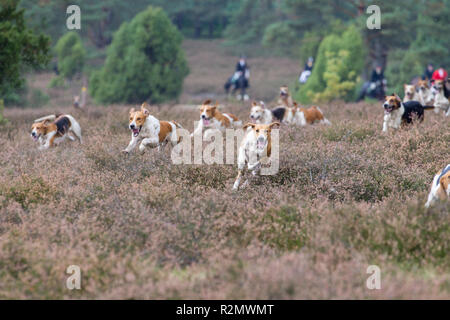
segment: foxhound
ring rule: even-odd
[[[47,149],[64,141],[68,136],[70,140],[75,140],[69,133],[73,133],[79,140],[82,144],[81,128],[78,122],[70,115],[66,114],[67,115],[52,115],[35,120],[35,122],[32,126],[31,137],[40,144],[39,149],[42,150]]]
[[[133,108],[129,111],[129,128],[131,131],[131,140],[129,144],[123,152],[127,154],[133,150],[140,141],[139,152],[144,153],[146,147],[161,149],[170,141],[173,147],[180,142],[180,138],[178,137],[177,130],[182,128],[176,121],[161,121],[151,115],[148,109],[149,105],[145,103],[141,105],[141,109],[137,111]]]

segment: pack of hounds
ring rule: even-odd
[[[282,86],[277,105],[274,109],[268,109],[263,102],[252,101],[249,117],[250,121],[245,125],[233,114],[220,111],[217,102],[214,104],[209,100],[204,101],[200,107],[200,119],[191,136],[200,135],[207,139],[217,131],[223,132],[227,129],[234,129],[243,128],[245,133],[238,150],[237,162],[238,166],[238,174],[233,186],[234,191],[247,185],[248,180],[241,184],[246,168],[255,176],[260,175],[261,165],[270,163],[272,146],[271,139],[271,130],[282,125],[290,125],[305,126],[317,123],[325,125],[331,124],[319,107],[314,106],[307,108],[301,107],[292,99],[287,86]],[[383,106],[384,110],[383,132],[409,125],[415,121],[423,122],[426,110],[435,110],[436,114],[442,110],[446,116],[450,116],[450,100],[443,82],[436,81],[430,89],[427,81],[420,81],[417,86],[405,85],[405,96],[403,100],[396,94],[386,96]],[[139,110],[132,108],[129,112],[129,129],[131,133],[131,140],[122,153],[129,154],[137,145],[141,153],[145,152],[146,147],[162,149],[169,143],[174,146],[181,142],[181,136],[176,132],[183,127],[175,121],[162,121],[151,115],[148,103],[143,103]],[[47,116],[36,120],[33,124],[31,134],[32,138],[39,143],[39,150],[47,149],[60,143],[67,138],[73,141],[77,138],[82,144],[81,128],[79,124],[71,115],[65,114]],[[450,164],[435,175],[425,207],[429,207],[437,201],[447,199],[450,195]]]

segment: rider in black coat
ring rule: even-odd
[[[248,65],[244,56],[241,57],[236,66],[235,72],[233,76],[229,78],[224,87],[227,94],[232,85],[233,87],[233,94],[236,90],[240,89],[240,98],[248,98],[246,91],[249,86],[250,69]]]

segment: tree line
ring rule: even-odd
[[[365,9],[374,2],[370,0],[211,0],[135,0],[131,3],[120,0],[91,1],[85,0],[0,0],[2,32],[0,40],[15,49],[2,51],[2,78],[0,84],[1,97],[15,92],[11,89],[23,86],[23,77],[17,76],[25,70],[24,66],[35,68],[44,66],[48,61],[50,52],[57,57],[62,76],[68,78],[82,71],[87,54],[109,47],[109,51],[120,48],[118,39],[114,45],[114,38],[120,38],[125,25],[150,6],[160,7],[177,30],[167,36],[179,44],[182,36],[189,38],[223,38],[227,43],[244,49],[246,45],[259,45],[272,53],[300,58],[299,64],[310,56],[324,60],[326,57],[340,63],[339,67],[329,63],[319,63],[318,67],[328,74],[328,79],[316,76],[311,79],[310,92],[298,93],[304,99],[325,99],[332,94],[323,90],[336,79],[343,82],[335,90],[347,91],[350,83],[357,85],[359,75],[377,65],[383,66],[391,88],[400,89],[401,85],[421,73],[428,62],[437,66],[450,67],[448,36],[450,32],[450,0],[381,0],[376,3],[381,8],[381,29],[369,30],[366,26],[367,14]],[[65,22],[67,6],[71,4],[80,5],[82,13],[82,29],[75,35],[68,35]],[[173,57],[166,60],[178,65],[177,69],[182,77],[188,72],[181,53],[177,53],[180,60],[176,63]],[[345,55],[354,56],[355,52],[360,55],[354,65]],[[94,84],[101,83],[102,74],[100,70],[94,78]],[[171,95],[158,93],[156,100],[166,99]],[[20,13],[8,11],[12,3]],[[125,34],[121,43],[131,46]],[[57,85],[63,81],[60,76],[52,82]],[[100,90],[106,97],[108,90]],[[37,55],[26,56],[27,51]],[[20,34],[13,39],[14,32]],[[110,88],[111,96],[115,91]],[[319,94],[313,97],[314,91]]]

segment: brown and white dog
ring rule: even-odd
[[[414,120],[421,122],[424,120],[424,111],[430,109],[434,109],[434,106],[422,106],[421,102],[415,101],[410,101],[403,103],[399,96],[394,93],[391,95],[385,97],[385,102],[383,103],[384,113],[383,132],[387,132],[389,127],[395,129],[399,129],[401,125],[407,125],[413,123]]]
[[[431,97],[433,101],[433,104],[435,108],[435,112],[439,114],[439,110],[443,110],[446,116],[450,116],[450,103],[449,99],[445,93],[446,88],[443,80],[435,80],[432,85],[431,92]]]
[[[295,112],[295,109],[291,95],[290,95],[288,86],[281,86],[280,91],[279,98],[277,102],[277,107],[272,112],[275,119],[281,123],[289,124],[293,123],[294,116]]]
[[[431,95],[430,88],[428,80],[419,80],[417,86],[418,89],[417,96],[418,101],[423,105],[433,105],[432,97]],[[439,111],[439,109],[436,110]]]
[[[404,93],[405,93],[404,97],[403,102],[414,101],[418,101],[419,98],[416,90],[416,86],[414,85],[404,84]]]
[[[444,200],[450,197],[450,163],[445,168],[437,173],[434,178],[432,183],[430,192],[425,207],[429,207],[433,205],[436,201],[440,200]]]
[[[316,122],[319,122],[321,124],[325,124],[329,125],[331,124],[329,120],[324,117],[323,113],[319,107],[315,106],[308,108],[299,107],[297,103],[295,102],[294,101],[295,110],[294,119],[294,123],[301,126],[304,126],[308,124],[312,125]]]
[[[253,101],[251,105],[250,116],[250,120],[252,123],[259,124],[269,124],[273,122],[272,120],[274,116],[273,115],[272,111],[268,109],[265,107],[265,103],[262,101],[259,102]]]
[[[205,138],[209,136],[212,132],[218,130],[223,132],[228,128],[237,128],[242,126],[242,122],[234,115],[230,113],[221,113],[218,109],[218,103],[212,106],[211,100],[206,100],[200,107],[200,120],[197,127],[191,135],[191,137],[198,134],[204,134]]]
[[[293,100],[290,94],[288,86],[285,85],[285,86],[280,87],[280,93],[278,102],[278,106],[281,107],[293,107]]]
[[[271,131],[274,126],[279,126],[278,121],[270,124],[260,124],[248,123],[242,128],[245,130],[250,129],[246,131],[239,147],[237,160],[238,166],[238,174],[233,186],[233,190],[238,190],[244,173],[245,166],[248,165],[248,170],[252,171],[253,177],[259,174],[261,168],[261,164],[270,159],[272,147],[271,136]]]
[[[177,130],[182,128],[179,124],[174,121],[161,121],[152,116],[147,108],[150,106],[146,103],[143,103],[140,110],[136,111],[133,107],[129,112],[129,128],[131,131],[131,140],[129,144],[123,152],[127,154],[133,150],[140,141],[139,150],[142,154],[146,147],[155,148],[156,146],[160,150],[170,141],[173,147],[180,142],[177,132]]]
[[[76,140],[69,133],[73,133],[79,140],[82,144],[81,128],[78,122],[70,115],[51,115],[36,120],[32,126],[31,137],[40,143],[39,150],[47,149],[64,141],[68,136],[71,141]]]

